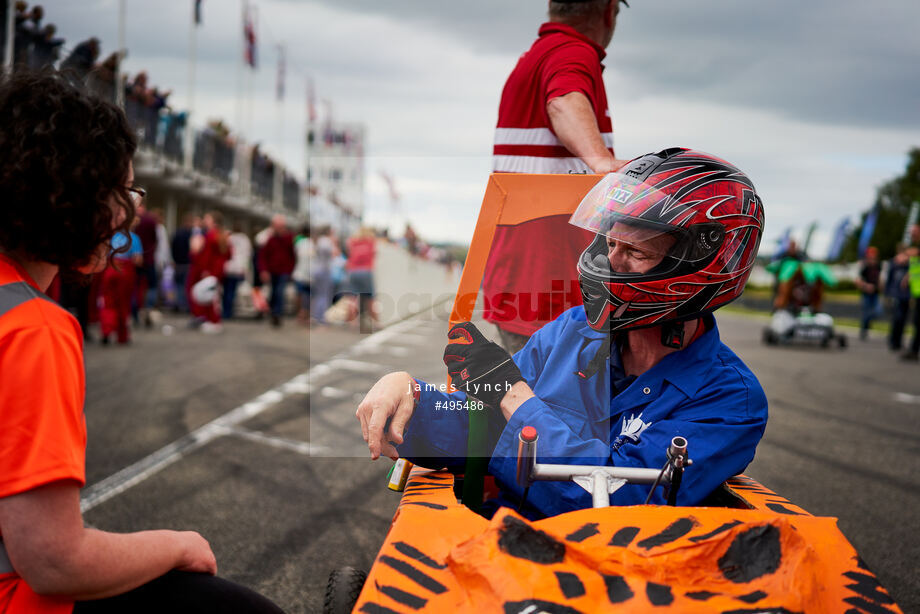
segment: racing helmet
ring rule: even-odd
[[[586,195],[569,222],[597,234],[578,260],[579,283],[589,325],[596,330],[621,331],[692,319],[728,303],[741,295],[757,255],[764,222],[763,204],[750,180],[743,172],[720,158],[696,150],[673,148],[635,158],[617,172],[608,174]]]
[[[191,289],[191,298],[196,305],[203,306],[207,306],[215,302],[217,298],[219,289],[219,282],[216,276],[211,275],[203,278],[194,284]]]

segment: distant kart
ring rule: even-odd
[[[823,313],[812,314],[809,310],[805,309],[794,315],[790,310],[778,310],[774,313],[769,325],[763,329],[763,342],[768,345],[776,345],[802,343],[807,344],[816,344],[826,348],[833,343],[840,348],[847,347],[847,338],[845,334],[835,332],[833,319],[829,314]]]
[[[762,339],[765,344],[774,345],[803,343],[829,347],[833,342],[842,349],[848,345],[846,335],[835,333],[833,317],[821,310],[824,287],[834,287],[838,282],[827,265],[821,262],[803,260],[802,254],[795,256],[787,256],[769,264],[766,269],[777,276],[777,282],[775,302],[778,308],[774,313],[770,324],[763,330]]]

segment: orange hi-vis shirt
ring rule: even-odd
[[[24,269],[8,257],[0,254],[0,499],[28,491],[49,483],[68,480],[84,485],[86,433],[83,411],[85,388],[85,378],[82,356],[82,332],[74,317],[43,294]],[[72,602],[37,596],[16,573],[0,573],[0,614],[60,614],[73,612]]]

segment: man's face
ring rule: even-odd
[[[607,242],[608,258],[612,271],[616,273],[644,273],[649,271],[659,264],[663,259],[675,242],[675,237],[657,231],[632,226],[621,223],[616,223],[607,234]]]

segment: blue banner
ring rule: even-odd
[[[828,261],[835,261],[839,259],[849,233],[850,227],[850,218],[846,216],[839,224],[832,239],[828,253],[827,258]]]
[[[874,207],[869,213],[866,218],[859,238],[858,247],[858,256],[860,259],[864,258],[866,249],[868,248],[875,229],[878,217],[878,207]]]

